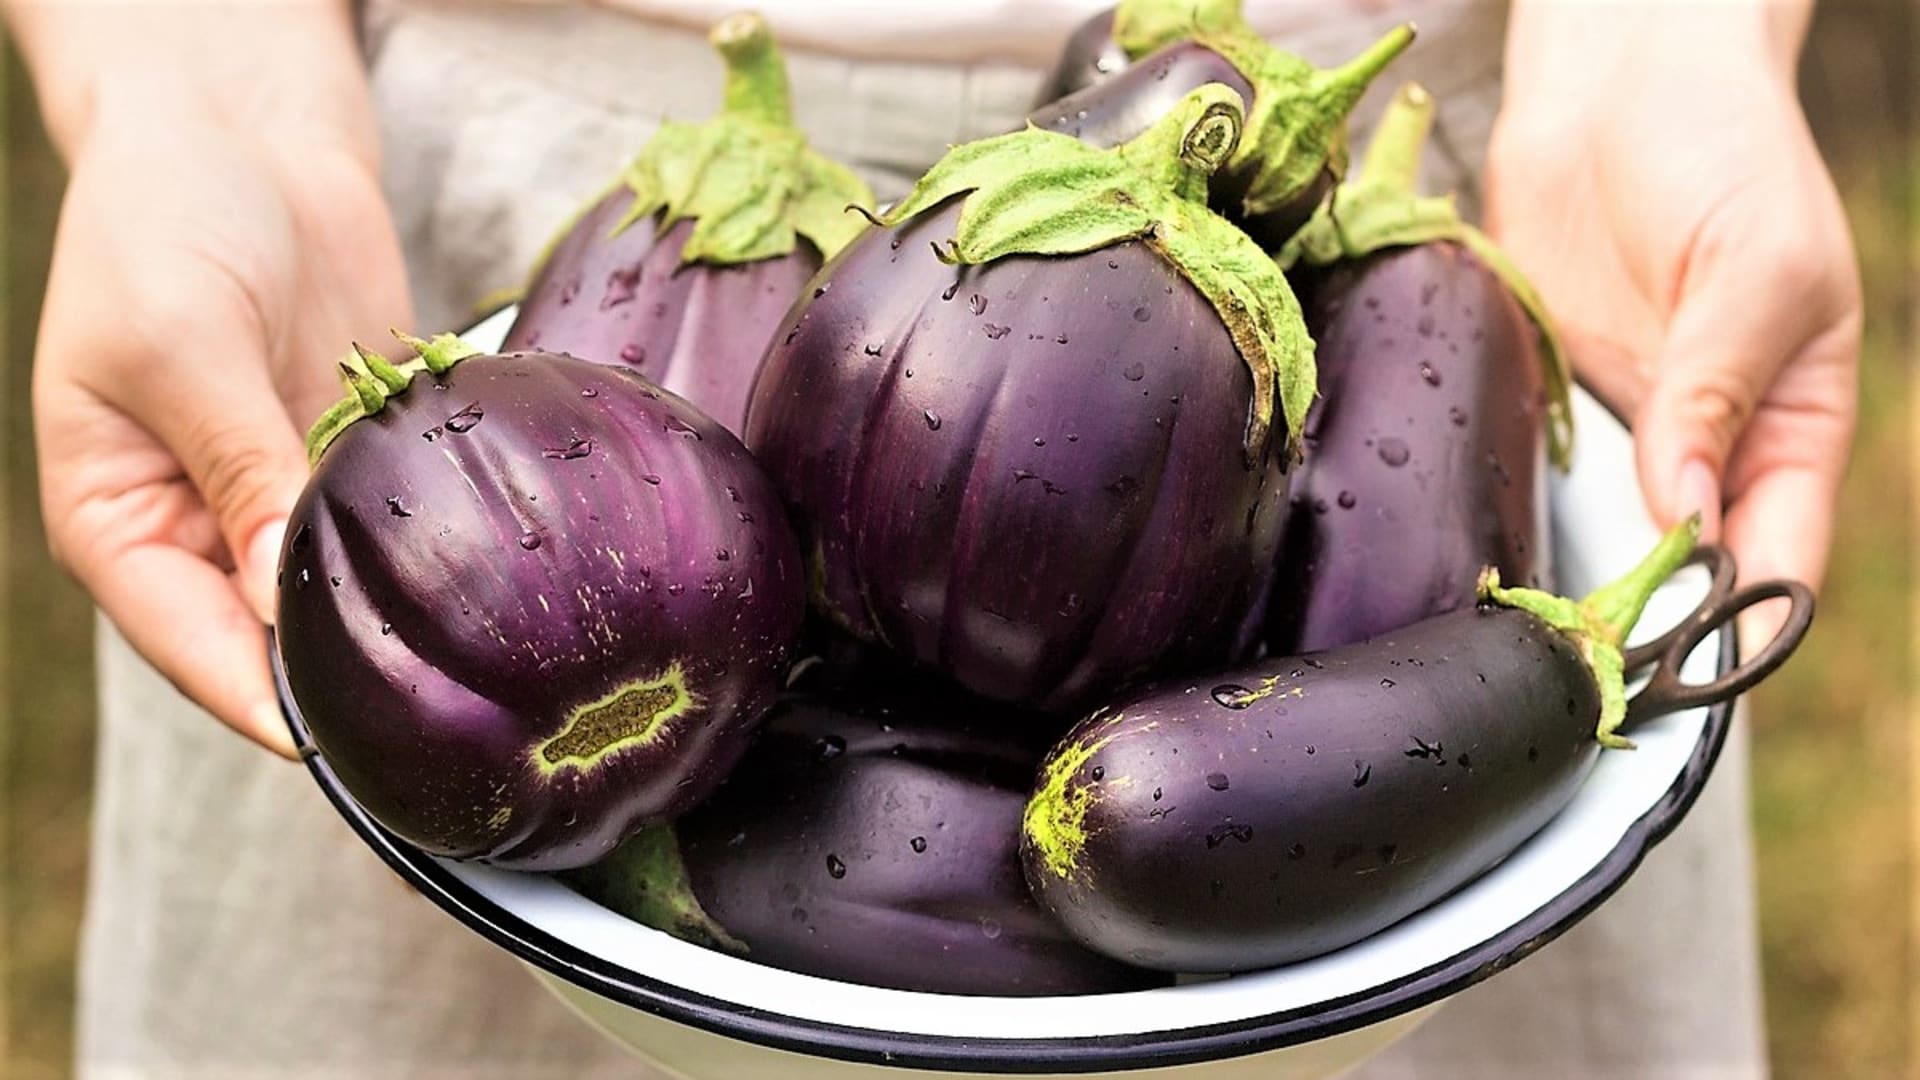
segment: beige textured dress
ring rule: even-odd
[[[103,727],[82,974],[79,1061],[84,1076],[644,1078],[650,1073],[559,1005],[513,961],[412,893],[348,832],[303,771],[243,744],[177,694],[103,624],[99,660]],[[717,101],[718,68],[693,25],[714,6],[701,0],[651,5],[666,21],[586,7],[396,1],[372,7],[367,48],[383,123],[388,180],[423,327],[457,327],[479,296],[514,283],[553,230],[629,156],[663,115],[698,119]],[[1743,730],[1739,724],[1713,781],[1685,824],[1600,913],[1513,970],[1459,996],[1412,1036],[1360,1070],[1365,1078],[1748,1077],[1764,1075]],[[963,63],[917,58],[909,42],[868,35],[866,57],[833,50],[833,18],[812,11],[789,58],[799,119],[824,150],[859,169],[884,198],[898,195],[950,143],[1008,128],[1026,111],[1044,62],[1086,0],[1030,0],[1043,25],[1003,61],[973,42]],[[1426,169],[1432,186],[1458,188],[1475,209],[1475,176],[1497,99],[1503,12],[1497,5],[1354,3],[1254,7],[1256,21],[1320,63],[1343,58],[1399,18],[1418,17],[1423,38],[1389,76],[1421,78],[1444,106]],[[1382,100],[1377,92],[1361,110],[1358,137]]]

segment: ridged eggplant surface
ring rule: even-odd
[[[682,813],[723,779],[781,686],[804,610],[803,567],[777,497],[742,445],[709,417],[629,371],[547,353],[465,358],[443,374],[425,373],[331,439],[289,521],[277,625],[289,686],[318,748],[349,793],[387,828],[432,853],[522,868],[551,869],[592,862],[641,825]]]

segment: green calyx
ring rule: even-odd
[[[581,894],[637,922],[695,944],[738,954],[746,954],[749,948],[713,919],[703,908],[692,890],[676,835],[670,824],[646,828],[621,844],[609,857],[584,868],[562,873],[562,880]]]
[[[1538,590],[1502,587],[1497,570],[1491,567],[1483,571],[1478,588],[1479,601],[1527,611],[1574,640],[1600,688],[1602,709],[1595,735],[1602,745],[1613,748],[1632,748],[1632,742],[1616,733],[1626,715],[1625,673],[1622,647],[1653,593],[1689,560],[1699,538],[1700,517],[1696,514],[1667,532],[1649,554],[1629,573],[1576,601]]]
[[[1235,152],[1244,117],[1239,97],[1229,88],[1215,83],[1195,90],[1162,120],[1130,142],[1105,150],[1035,127],[953,147],[883,219],[895,225],[954,196],[965,196],[954,237],[938,255],[951,264],[978,265],[1011,255],[1073,255],[1139,239],[1171,264],[1207,299],[1221,319],[1252,376],[1253,392],[1245,443],[1249,460],[1260,460],[1269,448],[1277,397],[1290,449],[1294,453],[1315,388],[1313,347],[1296,298],[1278,268],[1244,233],[1207,208],[1207,179]]]
[[[829,259],[866,226],[866,220],[849,208],[873,209],[872,191],[849,170],[812,150],[792,121],[786,68],[764,20],[755,13],[740,13],[718,22],[708,36],[727,66],[721,113],[701,124],[664,123],[623,172],[622,180],[634,199],[612,234],[658,214],[662,231],[685,219],[695,223],[680,256],[681,263],[740,264],[788,255],[802,237]]]
[[[1243,14],[1243,0],[1123,0],[1113,8],[1112,38],[1131,59],[1137,60],[1169,44],[1209,33],[1252,33]]]
[[[1385,112],[1368,148],[1358,176],[1348,179],[1276,256],[1283,268],[1302,263],[1319,266],[1362,257],[1386,248],[1446,241],[1460,244],[1492,271],[1512,294],[1537,329],[1547,395],[1547,430],[1551,459],[1564,471],[1570,464],[1573,441],[1570,369],[1552,320],[1540,296],[1512,262],[1483,232],[1462,220],[1451,196],[1421,196],[1418,192],[1419,159],[1434,119],[1434,97],[1416,83],[1403,84]]]
[[[1344,168],[1346,119],[1379,72],[1412,43],[1416,34],[1411,23],[1396,27],[1344,65],[1322,71],[1295,54],[1268,44],[1246,23],[1241,0],[1125,0],[1115,8],[1113,38],[1136,61],[1159,48],[1188,39],[1224,57],[1253,87],[1240,147],[1227,171],[1250,177],[1239,209],[1244,217],[1254,217],[1277,211],[1304,195],[1331,164],[1336,173]]]
[[[395,330],[391,333],[415,354],[413,359],[396,365],[380,354],[355,343],[352,356],[338,364],[348,392],[344,399],[327,410],[309,431],[306,442],[309,465],[314,467],[335,438],[354,422],[381,411],[390,397],[406,392],[414,377],[423,372],[437,376],[446,374],[456,363],[480,352],[454,334],[442,334],[429,341]]]

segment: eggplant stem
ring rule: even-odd
[[[1477,592],[1479,601],[1526,611],[1574,641],[1594,678],[1602,705],[1595,738],[1609,748],[1631,748],[1632,743],[1616,733],[1627,715],[1622,644],[1639,619],[1652,595],[1688,561],[1698,540],[1701,518],[1697,513],[1668,531],[1641,562],[1620,578],[1596,589],[1579,602],[1540,590],[1502,587],[1497,569],[1488,566],[1482,573]]]
[[[1409,199],[1417,198],[1421,156],[1434,122],[1435,104],[1433,96],[1418,83],[1408,82],[1401,86],[1384,112],[1367,148],[1356,181],[1370,189],[1398,193]]]
[[[709,41],[721,55],[726,66],[722,110],[725,115],[750,119],[778,127],[791,127],[792,117],[787,69],[764,18],[755,12],[740,12],[722,19],[710,29]]]

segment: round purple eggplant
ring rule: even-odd
[[[1156,671],[1223,662],[1252,640],[1271,577],[1287,483],[1285,468],[1312,379],[1311,344],[1284,281],[1257,247],[1204,206],[1206,172],[1230,151],[1240,111],[1230,89],[1210,85],[1140,139],[1106,152],[1036,128],[955,148],[888,217],[829,264],[769,350],[748,416],[748,442],[793,506],[818,605],[843,628],[944,673],[989,699],[1063,711]]]
[[[1038,108],[1029,119],[1034,124],[1105,147],[1128,141],[1157,121],[1194,88],[1211,82],[1230,86],[1249,103],[1247,130],[1236,153],[1211,179],[1214,206],[1268,250],[1277,250],[1314,214],[1345,168],[1345,119],[1378,72],[1413,41],[1412,27],[1399,27],[1346,65],[1325,72],[1262,40],[1243,20],[1240,0],[1208,0],[1196,7],[1147,0],[1121,4],[1111,20],[1118,47],[1136,61],[1103,81]]]
[[[1167,977],[1123,965],[1080,947],[1034,903],[1023,878],[1018,850],[1021,810],[1046,743],[1026,726],[947,693],[922,694],[893,703],[844,704],[818,698],[795,698],[778,705],[735,774],[708,801],[668,828],[648,831],[602,863],[567,877],[583,894],[642,922],[770,966],[857,983],[915,991],[999,996],[1101,993],[1165,985]]]
[[[723,110],[703,125],[665,123],[609,191],[594,199],[541,257],[502,349],[509,351],[540,349],[628,367],[690,400],[735,433],[740,430],[757,364],[781,319],[822,263],[862,229],[862,220],[847,208],[871,209],[873,196],[854,174],[812,151],[792,123],[785,67],[763,20],[750,13],[725,18],[709,35],[727,65]]]
[[[1653,590],[1688,559],[1698,521],[1677,526],[1630,575],[1577,603],[1532,590],[1503,588],[1491,569],[1478,590],[1483,602],[1340,650],[1260,661],[1208,680],[1167,683],[1092,714],[1051,753],[1023,820],[1023,858],[1034,893],[1080,942],[1117,959],[1157,969],[1194,972],[1249,971],[1317,956],[1359,941],[1430,905],[1493,866],[1546,824],[1573,798],[1604,745],[1629,745],[1615,733],[1625,714],[1620,645]]]
[[[1539,588],[1552,588],[1546,492],[1550,418],[1564,416],[1564,382],[1550,324],[1525,285],[1483,237],[1459,221],[1446,200],[1417,199],[1413,188],[1419,153],[1432,117],[1432,98],[1411,85],[1403,89],[1383,120],[1360,177],[1341,192],[1339,214],[1318,218],[1304,245],[1323,230],[1347,229],[1293,269],[1317,348],[1320,394],[1306,425],[1307,458],[1296,482],[1267,630],[1271,649],[1283,653],[1316,651],[1366,639],[1463,606],[1483,566],[1495,566],[1506,580]],[[1375,245],[1368,232],[1376,221],[1418,224],[1417,242]]]
[[[276,624],[289,687],[317,746],[350,794],[384,827],[433,854],[535,870],[581,865],[603,856],[638,827],[684,812],[724,778],[781,686],[804,611],[803,567],[778,499],[742,445],[701,411],[627,370],[538,352],[482,357],[448,337],[416,345],[421,357],[399,368],[372,353],[348,373],[354,396],[324,417],[310,439],[316,468],[290,519]]]

